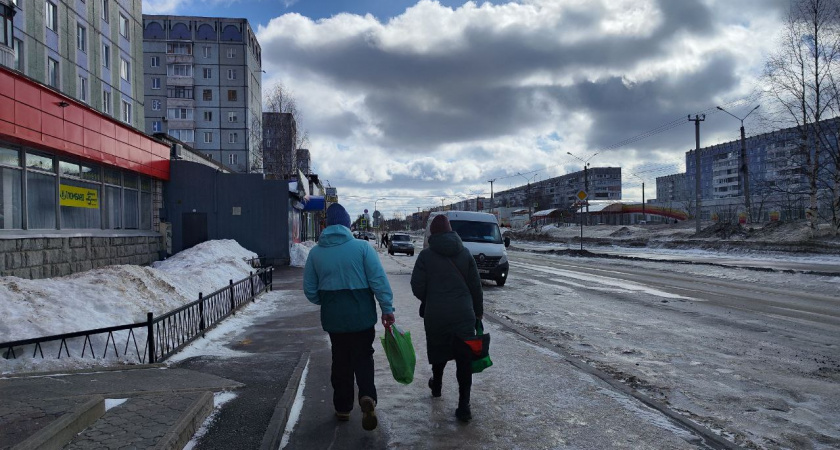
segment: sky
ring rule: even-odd
[[[264,90],[280,82],[294,97],[300,112],[297,129],[308,132],[313,172],[338,191],[339,199],[353,216],[376,206],[387,219],[490,193],[492,179],[494,192],[581,170],[585,159],[593,167],[622,167],[624,200],[641,201],[643,180],[647,200],[655,197],[655,177],[684,171],[686,151],[695,148],[695,133],[688,115],[707,114],[701,125],[701,147],[739,139],[739,121],[715,109],[719,105],[741,118],[757,105],[766,104],[744,122],[747,135],[770,131],[760,117],[770,101],[763,93],[761,74],[766,60],[777,44],[788,0],[738,0],[736,9],[730,0],[531,0],[480,2],[414,0],[143,0],[144,13],[248,18],[263,51]]]

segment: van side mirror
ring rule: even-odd
[[[505,247],[509,247],[510,245],[510,237],[505,237],[504,239],[504,243]]]

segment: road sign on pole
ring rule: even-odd
[[[587,199],[588,197],[587,191],[581,190],[575,195],[582,201],[583,201]]]

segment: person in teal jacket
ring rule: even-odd
[[[392,290],[375,249],[366,241],[354,239],[350,231],[350,216],[340,204],[334,203],[327,210],[326,227],[321,234],[317,246],[310,251],[304,270],[304,292],[309,301],[320,306],[322,328],[329,334],[332,352],[331,382],[334,390],[333,401],[338,420],[347,421],[353,408],[354,378],[358,389],[359,404],[363,414],[362,425],[365,430],[374,430],[378,423],[375,411],[377,396],[374,380],[373,347],[377,318],[375,300],[379,302],[382,323],[387,329],[395,322]]]

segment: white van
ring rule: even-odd
[[[445,215],[449,220],[452,228],[460,237],[464,245],[470,252],[475,259],[478,269],[481,278],[495,280],[498,286],[504,286],[508,275],[509,265],[506,250],[510,243],[509,237],[503,240],[495,215],[487,213],[462,211],[431,212],[425,230],[423,248],[427,248],[431,222],[436,215]]]

